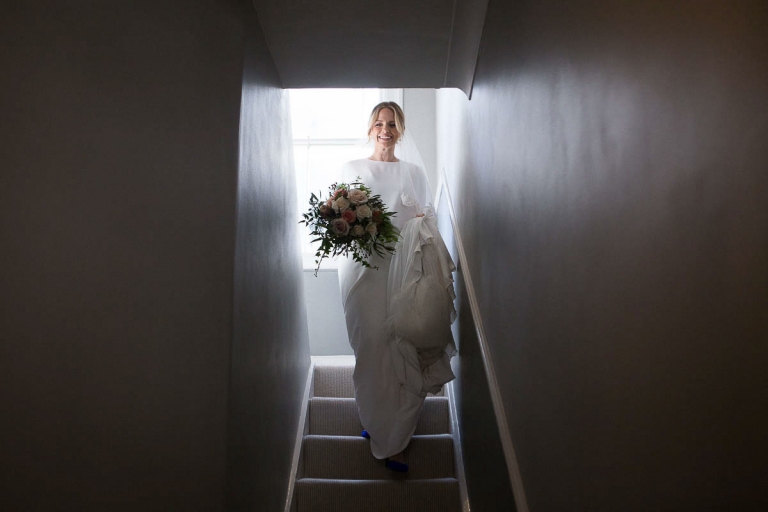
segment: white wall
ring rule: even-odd
[[[303,273],[305,300],[307,311],[307,319],[310,336],[310,345],[311,355],[319,356],[353,354],[348,338],[338,282],[338,274],[336,268],[320,269],[316,278],[314,269],[305,269]]]
[[[468,159],[467,111],[469,104],[467,96],[458,89],[442,89],[436,93],[436,128],[435,132],[436,146],[440,148],[436,153],[436,172],[438,179],[443,173],[446,177],[448,188],[454,195],[452,200],[457,203],[460,198],[456,196],[458,189],[454,178],[459,174],[459,170],[465,167]]]
[[[402,106],[406,116],[406,131],[410,131],[421,155],[430,184],[432,197],[434,197],[438,180],[437,167],[436,105],[436,89],[404,89]]]

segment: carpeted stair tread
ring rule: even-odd
[[[352,376],[354,372],[354,365],[336,365],[316,364],[314,368],[314,391],[313,396],[318,397],[328,397],[355,398],[354,387]],[[443,389],[438,394],[430,394],[427,396],[446,396]]]
[[[373,457],[370,450],[370,441],[360,436],[362,426],[359,420],[353,385],[354,359],[350,358],[349,362],[336,360],[314,360],[313,391],[308,405],[307,432],[303,439],[300,464],[291,507],[291,512],[461,512],[459,484],[455,477],[453,440],[450,434],[449,402],[443,393],[428,396],[413,438],[405,452],[410,468],[406,475],[385,469],[384,462]]]
[[[387,470],[383,460],[375,459],[370,450],[370,441],[361,437],[309,435],[304,437],[303,452],[303,476],[309,478],[342,479],[399,479],[405,475]],[[405,457],[410,467],[406,477],[410,480],[454,477],[453,442],[452,437],[446,433],[439,435],[414,436],[405,451]]]
[[[352,376],[354,371],[354,366],[328,366],[316,365],[314,371],[314,397],[327,397],[354,398],[354,388]]]
[[[354,398],[320,397],[310,399],[309,408],[309,433],[319,435],[330,435],[353,436],[359,435],[363,428],[360,422],[356,403]],[[424,435],[445,434],[449,433],[449,403],[447,397],[427,397],[415,433],[417,435]]]
[[[296,512],[461,512],[458,481],[452,478],[425,480],[348,480],[303,478],[297,481],[295,491]]]

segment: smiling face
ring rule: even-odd
[[[388,108],[382,108],[374,121],[369,132],[369,136],[374,140],[377,149],[390,148],[394,147],[400,136],[395,119],[395,115],[392,109]]]

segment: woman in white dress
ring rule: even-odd
[[[355,393],[364,436],[370,439],[372,454],[379,459],[385,459],[387,468],[404,473],[408,468],[403,453],[415,430],[426,393],[414,393],[403,386],[396,372],[396,365],[400,365],[401,375],[404,363],[398,353],[387,340],[387,288],[391,256],[380,257],[374,254],[369,262],[379,270],[365,268],[350,258],[340,261],[339,274],[340,288],[350,342],[356,357],[354,376]],[[389,211],[397,212],[391,221],[400,230],[408,220],[425,215],[423,209],[430,205],[429,188],[425,171],[416,165],[398,159],[395,154],[395,148],[404,131],[404,114],[395,102],[384,102],[375,107],[370,118],[368,135],[375,143],[374,154],[369,158],[347,162],[342,171],[344,181],[348,183],[357,178],[381,198]]]

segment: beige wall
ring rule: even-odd
[[[742,1],[726,4],[683,1],[662,3],[597,1],[490,3],[472,101],[455,91],[438,91],[438,162],[447,171],[471,270],[531,510],[763,510],[768,504],[758,482],[766,464],[766,381],[768,281],[768,164],[763,146],[768,137],[768,54],[764,30],[768,16],[761,1]],[[476,474],[469,493],[484,494],[484,479]],[[489,414],[474,417],[469,430],[489,419]]]

